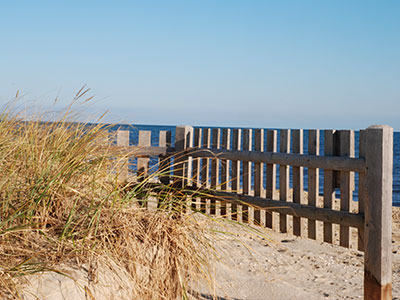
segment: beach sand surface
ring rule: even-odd
[[[247,299],[256,300],[269,299],[273,300],[284,299],[363,299],[364,254],[356,249],[355,243],[350,249],[333,244],[328,244],[321,241],[321,237],[317,237],[317,241],[278,232],[268,229],[262,229],[260,233],[256,234],[243,227],[223,224],[221,231],[228,231],[232,233],[215,237],[215,246],[219,254],[219,259],[213,262],[215,294],[222,299]],[[393,263],[393,299],[400,299],[400,208],[393,207],[393,236],[392,241]],[[205,287],[198,286],[195,293],[197,299],[213,299]],[[353,235],[357,234],[354,229]]]
[[[206,284],[192,283],[190,299],[213,299],[214,294],[219,299],[250,300],[279,299],[287,300],[304,299],[363,299],[363,265],[364,255],[354,247],[350,249],[305,238],[281,233],[266,228],[243,226],[222,221],[220,223],[210,222],[216,231],[223,231],[224,233],[213,234],[210,238],[217,253],[211,264],[213,279]],[[96,281],[90,278],[90,268],[84,267],[78,268],[62,267],[68,276],[49,272],[33,275],[29,278],[30,284],[26,285],[23,295],[23,299],[50,299],[54,300],[69,299],[132,299],[129,291],[131,287],[129,276],[122,271],[114,275],[110,268],[102,266]],[[393,299],[400,299],[400,208],[393,208]]]

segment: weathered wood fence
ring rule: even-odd
[[[359,132],[359,155],[355,158],[355,133],[350,130],[324,130],[324,154],[320,153],[320,130],[308,130],[308,153],[303,153],[304,145],[303,130],[281,130],[245,129],[193,128],[189,126],[176,126],[174,147],[171,147],[171,132],[161,131],[157,148],[150,145],[150,131],[139,132],[139,146],[129,146],[129,131],[117,131],[117,146],[135,153],[137,157],[138,181],[148,176],[149,156],[159,156],[159,181],[163,184],[172,183],[183,190],[203,192],[194,195],[192,207],[210,214],[256,224],[284,232],[291,232],[295,235],[337,244],[344,247],[355,247],[364,252],[364,299],[391,299],[392,265],[391,259],[392,201],[393,129],[387,126],[372,126]],[[356,173],[358,173],[358,201],[353,201]],[[126,162],[120,176],[128,177],[128,168]],[[304,167],[307,171],[307,192],[304,188]],[[323,175],[323,191],[319,186],[320,170]]]

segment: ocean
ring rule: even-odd
[[[138,145],[138,136],[140,130],[144,130],[151,131],[151,146],[158,146],[159,138],[159,132],[163,130],[170,130],[172,135],[172,140],[174,142],[175,126],[145,125],[124,125],[117,125],[113,126],[112,130],[122,129],[123,130],[130,130],[130,145]],[[393,206],[400,206],[400,132],[396,132],[394,133],[393,178]],[[304,130],[304,153],[308,153],[308,130]],[[357,130],[355,133],[355,156],[358,157],[358,146],[359,134]],[[324,149],[324,135],[321,130],[320,137],[320,153],[323,153]],[[356,188],[353,194],[354,201],[357,201],[358,197],[357,189],[358,183],[358,175],[357,172],[355,178],[356,184]],[[323,190],[323,173],[321,169],[319,182],[321,194]],[[307,167],[304,170],[304,189],[307,190]],[[150,169],[154,168],[157,163],[157,159],[153,157],[150,161]],[[133,158],[132,162],[133,170],[136,162]],[[279,176],[279,166],[277,166],[277,176]],[[279,138],[278,139],[278,144],[277,149],[279,149]],[[279,180],[277,180],[278,189],[279,187]],[[340,192],[336,191],[339,197]],[[204,126],[199,128],[205,128]],[[277,136],[279,137],[279,131]]]

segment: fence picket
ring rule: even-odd
[[[210,186],[209,180],[210,166],[210,159],[205,157],[202,161],[201,180],[203,188],[204,187],[209,188]],[[203,141],[202,148],[210,148],[211,144],[211,129],[209,128],[204,128],[203,131]]]
[[[220,189],[219,180],[220,173],[219,159],[215,158],[213,158],[211,162],[211,188],[214,189]],[[215,128],[213,129],[212,130],[212,148],[216,149],[220,149],[221,131],[219,128]],[[219,200],[213,200],[212,198],[211,203],[211,214],[216,214],[214,215],[220,216],[221,214],[221,201]]]
[[[221,160],[221,189],[224,191],[230,191],[230,161],[228,160]],[[222,132],[222,148],[225,149],[229,150],[230,148],[231,136],[231,129],[227,128],[225,128]],[[231,204],[226,202],[221,204],[221,214],[224,216],[228,217],[230,220],[232,211],[231,208]]]
[[[364,207],[366,199],[364,198],[366,197],[365,193],[366,177],[365,173],[359,173],[358,194],[358,212],[360,213],[364,213],[365,211]],[[366,156],[366,130],[360,130],[359,135],[359,157],[361,158],[365,158]],[[364,228],[360,228],[362,229],[357,229],[358,231],[358,250],[363,251],[364,251],[365,245],[364,233],[365,234]]]
[[[251,162],[242,162],[242,176],[243,188],[242,193],[246,195],[249,195],[251,191],[251,175],[252,171]],[[247,151],[251,151],[252,149],[252,130],[250,129],[244,129],[243,132],[243,150]],[[242,218],[244,222],[250,222],[252,218],[251,219],[250,213],[251,215],[251,210],[248,205],[243,205],[242,208]]]
[[[254,195],[257,196],[261,196],[263,193],[263,180],[264,164],[262,163],[258,163],[258,162],[254,164]],[[254,150],[257,151],[264,151],[264,130],[262,129],[256,129],[254,133],[255,134],[254,141]],[[256,224],[261,224],[262,218],[263,216],[265,220],[265,212],[267,211],[263,210],[255,209],[254,212],[254,220]]]
[[[231,187],[233,192],[240,193],[240,161],[234,160],[231,161],[232,165],[232,178]],[[233,132],[232,149],[235,150],[241,150],[241,129],[234,129]],[[237,220],[239,220],[238,211],[239,207],[235,204],[232,204],[231,211],[232,209],[232,219]]]
[[[182,188],[191,183],[192,168],[191,157],[185,155],[185,149],[193,147],[193,127],[189,126],[177,126],[175,132],[175,143],[176,155],[174,161],[174,186]],[[191,197],[187,197],[182,199],[181,203],[175,203],[176,207],[180,212],[189,211],[190,207],[189,202],[192,202]]]
[[[293,167],[293,203],[303,203],[303,167]],[[293,137],[293,153],[299,154],[303,154],[303,129],[297,129],[292,131]],[[293,234],[297,236],[301,236],[302,229],[301,226],[301,218],[293,215]]]
[[[147,178],[149,170],[149,161],[150,161],[149,157],[139,157],[137,160],[137,180],[140,182],[144,180]],[[139,137],[138,146],[141,147],[147,147],[151,146],[151,131],[139,131]]]
[[[279,165],[279,193],[281,201],[287,201],[289,193],[289,167],[286,165]],[[290,153],[290,130],[286,129],[282,129],[280,132],[280,153]],[[281,232],[286,233],[287,231],[287,214],[280,214],[280,219],[279,226]]]
[[[332,209],[332,203],[335,196],[334,194],[333,175],[333,171],[331,170],[324,169],[324,208]],[[332,156],[334,149],[334,136],[335,130],[324,130],[324,152],[325,156]],[[331,243],[333,242],[333,233],[332,228],[333,230],[332,224],[324,222],[323,226],[324,230],[324,242]]]
[[[210,187],[210,183],[209,179],[210,173],[210,158],[206,158],[202,160],[202,174],[201,176],[202,186],[208,188]],[[211,129],[209,128],[204,128],[203,131],[203,148],[210,148],[211,144]],[[211,209],[211,200],[209,199],[205,199],[205,205],[206,213],[210,215]]]
[[[221,160],[221,189],[225,191],[226,191],[230,190],[230,171],[229,173],[230,165],[230,161],[228,160]],[[227,128],[224,128],[222,132],[222,149],[230,150],[231,148],[230,144],[231,142],[231,129]]]
[[[194,158],[193,161],[193,186],[197,188],[201,188],[201,159],[199,158]],[[194,131],[194,147],[196,147],[201,148],[202,144],[202,129],[200,128],[195,128]],[[192,208],[202,212],[205,212],[205,205],[202,201],[201,197],[196,197],[196,199],[195,204],[192,204]]]
[[[200,187],[201,185],[201,159],[199,158],[194,158],[193,161],[193,183],[194,187]],[[195,128],[194,131],[194,147],[196,147],[201,148],[202,144],[202,129],[200,128]]]
[[[274,192],[276,189],[276,165],[274,164],[267,164],[267,168],[266,173],[267,171],[266,180],[266,198],[273,199]],[[268,130],[267,133],[267,152],[276,152],[277,150],[277,131],[275,130]],[[271,228],[273,228],[273,218],[274,214],[272,212],[268,211],[266,213],[266,227]]]
[[[171,169],[170,171],[171,160],[170,156],[164,155],[160,155],[159,160],[159,178],[160,182],[166,185],[170,183],[170,175]],[[160,131],[159,136],[159,146],[162,147],[171,147],[171,131]]]
[[[312,206],[316,206],[319,198],[319,169],[313,168],[308,168],[308,205]],[[308,154],[313,155],[319,155],[320,139],[320,134],[319,130],[309,130],[308,150]],[[308,237],[311,239],[316,239],[316,221],[314,220],[308,219]]]
[[[352,182],[354,178],[352,172],[341,171],[340,174],[340,185],[341,207],[341,211],[350,211],[350,205],[352,201],[352,191],[353,184]],[[354,131],[350,130],[341,130],[340,135],[340,152],[341,156],[350,157],[354,157]],[[350,244],[350,229],[346,226],[340,225],[340,245],[348,248]]]

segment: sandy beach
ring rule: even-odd
[[[225,232],[211,237],[218,257],[212,260],[212,268],[213,281],[207,284],[193,283],[189,299],[214,299],[214,295],[221,299],[243,300],[282,299],[363,299],[363,253],[355,249],[347,249],[342,247],[291,235],[279,233],[269,229],[262,229],[254,227],[258,232],[236,224],[230,224],[224,221],[218,224],[211,222],[215,230]],[[104,264],[95,282],[90,277],[90,269],[84,266],[79,269],[65,268],[70,277],[53,273],[46,273],[30,277],[31,284],[25,289],[24,299],[36,299],[33,295],[43,299],[131,299],[129,291],[130,282],[127,275],[122,272],[114,276]],[[400,209],[393,208],[393,299],[400,299]]]
[[[268,239],[243,231],[230,238],[226,237],[217,241],[216,244],[221,254],[221,260],[214,263],[216,294],[223,299],[289,299],[363,299],[363,253],[353,249],[348,249],[338,246],[275,232],[271,230],[262,230]],[[400,299],[400,227],[399,219],[394,223],[393,240],[393,299]],[[204,291],[200,299],[211,299]]]

